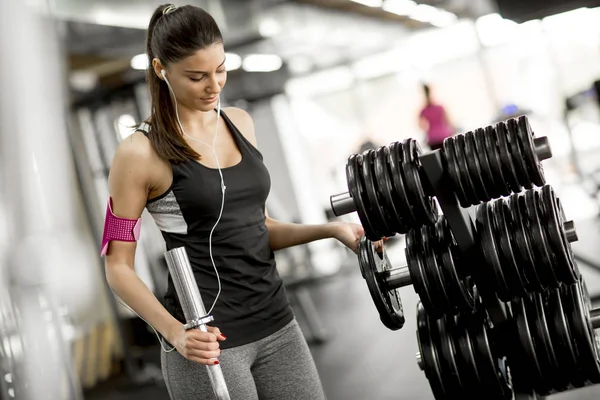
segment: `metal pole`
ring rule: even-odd
[[[165,257],[179,300],[181,304],[186,321],[185,329],[192,329],[196,328],[208,333],[207,324],[213,320],[212,316],[207,315],[198,286],[192,271],[185,247],[179,247],[166,252]],[[215,395],[218,400],[231,400],[220,365],[207,365],[206,367],[212,386]]]

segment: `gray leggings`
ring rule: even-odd
[[[325,397],[318,373],[308,346],[295,318],[282,329],[271,335],[250,344],[223,350],[219,358],[227,386],[232,400],[324,400]],[[171,400],[192,400],[201,399],[211,400],[215,399],[205,366],[188,360],[175,350],[169,353],[161,352],[162,372]]]

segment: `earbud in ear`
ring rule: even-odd
[[[166,72],[163,68],[161,71],[161,73],[162,75],[165,80],[167,79],[166,76]]]

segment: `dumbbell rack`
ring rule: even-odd
[[[434,150],[423,154],[419,158],[425,174],[441,209],[453,234],[455,240],[466,262],[477,264],[482,258],[480,247],[476,245],[475,234],[475,229],[471,212],[472,208],[465,208],[461,207],[445,167],[441,150]],[[509,319],[505,305],[499,299],[481,295],[482,299],[489,316],[497,331],[504,330]],[[540,399],[541,397],[527,389],[526,382],[520,382],[513,377],[513,387],[515,400],[530,400]],[[485,279],[478,279],[477,282],[485,282]],[[486,289],[485,293],[494,293]],[[472,273],[478,273],[477,268]]]

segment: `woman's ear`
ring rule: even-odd
[[[152,67],[155,73],[159,78],[159,79],[164,80],[164,78],[162,74],[162,72],[164,69],[164,67],[161,62],[158,58],[154,58],[152,61]]]

